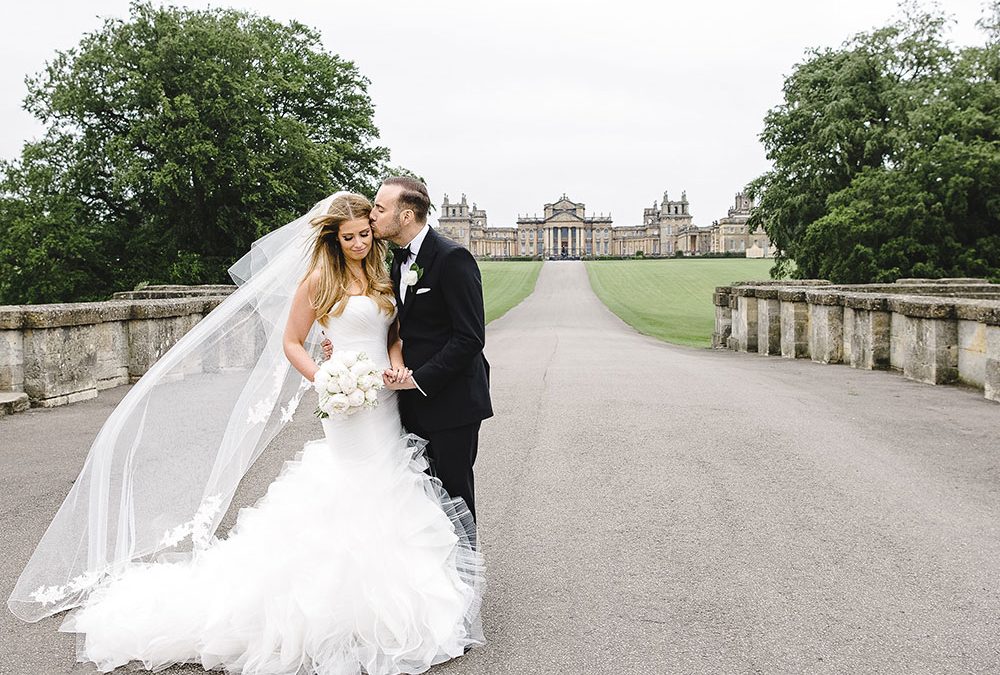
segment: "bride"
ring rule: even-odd
[[[386,245],[374,239],[369,222],[370,203],[360,195],[337,192],[272,240],[259,239],[250,255],[230,270],[242,286],[217,309],[226,321],[196,333],[211,314],[162,357],[166,371],[151,370],[135,385],[138,401],[123,401],[102,428],[76,484],[19,580],[8,606],[27,621],[75,606],[59,629],[77,634],[77,659],[94,662],[104,673],[135,659],[154,671],[180,662],[245,674],[416,674],[484,642],[479,615],[484,572],[471,516],[463,500],[451,498],[428,473],[423,440],[402,430],[393,386],[407,379],[396,323],[395,299],[385,264]],[[307,442],[253,506],[240,509],[235,526],[223,538],[212,536],[240,477],[292,413],[319,368],[309,351],[324,332],[335,349],[364,351],[386,374],[376,408],[321,419],[324,439]],[[178,480],[177,499],[197,491],[197,508],[187,522],[169,518],[170,487],[161,484],[172,475]],[[290,381],[293,395],[277,420],[276,396],[254,401],[273,368],[276,393]],[[203,450],[182,469],[175,468],[172,455],[188,447],[187,436]],[[183,398],[187,415],[168,409],[154,391],[174,388],[170,405]],[[224,434],[205,434],[221,404],[227,411]],[[136,492],[158,495],[159,512],[140,505]],[[281,274],[297,271],[294,288],[281,292]],[[41,579],[60,579],[65,573],[68,583],[29,590]],[[289,362],[299,374],[279,375]],[[241,363],[241,344],[254,356]],[[200,370],[193,372],[192,354],[197,353]],[[80,534],[71,525],[86,522]]]

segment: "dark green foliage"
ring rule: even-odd
[[[317,32],[295,22],[286,25],[249,13],[226,9],[197,11],[135,3],[128,20],[108,20],[100,31],[85,36],[76,48],[58,53],[43,73],[29,80],[25,107],[47,126],[43,139],[26,144],[19,160],[0,164],[0,304],[105,299],[113,290],[128,289],[143,281],[178,283],[226,283],[226,269],[257,237],[295,218],[324,196],[342,188],[373,195],[387,168],[388,151],[378,145],[366,80],[352,63],[324,51]]]
[[[761,137],[774,168],[746,187],[759,204],[751,216],[750,226],[763,225],[781,254],[773,271],[784,274],[795,263],[794,275],[800,278],[824,278],[843,283],[892,281],[901,277],[981,276],[1000,278],[1000,47],[995,19],[980,22],[989,37],[984,47],[956,48],[943,37],[948,18],[911,7],[900,20],[888,27],[854,37],[837,50],[814,50],[784,83],[784,103],[768,112]],[[1000,3],[993,2],[993,17],[1000,16]]]

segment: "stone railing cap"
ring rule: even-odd
[[[805,291],[805,299],[808,304],[830,306],[843,305],[844,292],[842,291],[823,289],[811,289]]]
[[[951,301],[955,307],[955,315],[957,319],[980,322],[990,325],[1000,325],[1000,300],[957,298]]]
[[[197,313],[206,313],[223,301],[226,296],[206,296],[183,298],[135,300],[114,300],[93,302],[0,306],[0,329],[14,330],[25,328],[47,328],[78,325],[86,325],[111,321],[179,316]]]
[[[916,284],[921,285],[933,284],[944,285],[990,285],[989,280],[982,278],[967,278],[955,277],[953,278],[942,278],[938,279],[922,278],[903,278],[896,280],[895,284],[902,285],[912,285]]]
[[[852,309],[858,309],[872,311],[888,311],[888,296],[869,293],[864,293],[842,292],[842,297],[844,306]]]
[[[805,302],[805,289],[801,288],[784,287],[778,290],[777,296],[779,300],[789,302]]]
[[[993,306],[995,307],[984,308],[979,315],[978,320],[991,326],[1000,326],[1000,306]]]
[[[955,301],[951,299],[944,299],[915,295],[898,295],[890,297],[888,303],[891,311],[908,316],[917,318],[948,319],[955,318]]]

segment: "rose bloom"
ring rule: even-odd
[[[365,394],[365,398],[368,403],[376,403],[378,396],[378,391],[374,388],[368,390]]]
[[[351,368],[357,361],[358,357],[358,353],[355,351],[346,350],[341,352],[341,356],[340,361],[347,369]]]
[[[349,369],[338,360],[331,360],[326,363],[326,368],[332,377],[335,378],[342,374],[349,372]]]
[[[336,394],[330,397],[330,411],[334,413],[345,413],[350,407],[350,402],[348,396],[344,394]]]
[[[365,393],[359,389],[356,389],[348,395],[348,400],[351,406],[358,407],[364,404],[365,400]]]
[[[372,363],[368,361],[358,361],[351,367],[350,371],[357,379],[372,372]]]
[[[408,286],[412,286],[417,282],[418,278],[418,273],[413,270],[405,270],[401,275],[401,282]]]
[[[344,394],[349,394],[357,388],[357,379],[349,372],[338,376],[337,381],[341,390]]]

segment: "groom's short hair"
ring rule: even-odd
[[[394,176],[384,179],[382,186],[401,186],[401,191],[397,201],[400,209],[408,208],[413,210],[416,220],[421,223],[426,222],[430,204],[430,200],[426,185],[419,180],[405,176]]]

